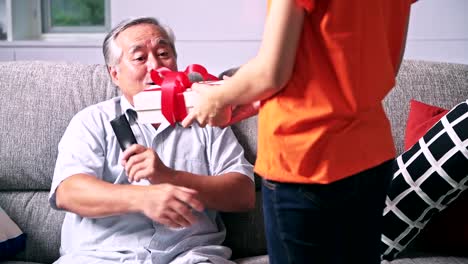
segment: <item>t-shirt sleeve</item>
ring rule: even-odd
[[[210,165],[211,175],[220,175],[225,173],[234,172],[240,173],[248,177],[252,180],[254,179],[253,166],[244,158],[244,151],[231,129],[229,127],[224,129],[212,128],[212,133],[208,157]]]
[[[83,112],[79,112],[71,121],[60,141],[58,147],[58,154],[54,171],[51,189],[49,195],[49,202],[52,208],[57,209],[56,204],[56,190],[60,183],[69,177],[76,174],[87,174],[98,178],[102,177],[103,166],[104,162],[104,154],[102,130],[96,124],[95,120],[91,119],[85,121],[83,118]]]
[[[296,0],[296,4],[300,5],[299,6],[304,8],[307,12],[312,12],[315,7],[315,1],[317,0]]]

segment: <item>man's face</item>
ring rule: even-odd
[[[122,55],[117,67],[110,67],[110,71],[113,82],[120,88],[123,94],[133,106],[133,96],[153,84],[150,77],[150,71],[162,67],[166,67],[177,72],[177,66],[175,54],[169,43],[167,35],[156,26],[151,24],[139,24],[126,29],[119,34],[115,40],[117,45],[122,51]]]

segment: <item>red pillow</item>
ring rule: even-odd
[[[449,110],[434,106],[423,103],[413,99],[410,99],[410,108],[406,127],[405,136],[405,142],[404,146],[405,150],[407,150],[417,143],[420,138],[436,123],[446,114]]]

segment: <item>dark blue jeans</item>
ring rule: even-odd
[[[289,264],[296,263],[319,264],[355,264],[380,264],[380,244],[382,217],[387,188],[392,177],[392,161],[388,161],[380,165],[339,181],[324,185],[318,184],[294,184],[282,183],[264,180],[262,186],[265,227],[270,264]]]

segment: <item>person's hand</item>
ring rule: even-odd
[[[121,162],[124,167],[128,177],[129,183],[134,181],[138,182],[142,179],[147,179],[153,184],[165,182],[163,177],[167,177],[173,171],[162,163],[158,155],[153,149],[144,147],[144,146],[138,144],[134,144],[128,148],[123,152]]]
[[[231,106],[220,105],[219,101],[215,98],[214,93],[217,88],[212,85],[203,84],[197,83],[192,84],[192,89],[198,94],[195,106],[191,110],[187,116],[182,122],[182,126],[186,127],[190,125],[196,120],[202,128],[208,124],[212,126],[218,126],[222,127],[229,123],[231,119]]]
[[[195,223],[197,219],[192,210],[202,212],[204,207],[197,197],[197,191],[195,190],[170,184],[157,184],[155,185],[145,186],[147,190],[143,194],[143,201],[140,202],[141,212],[154,221],[173,228],[180,228],[189,226]]]

